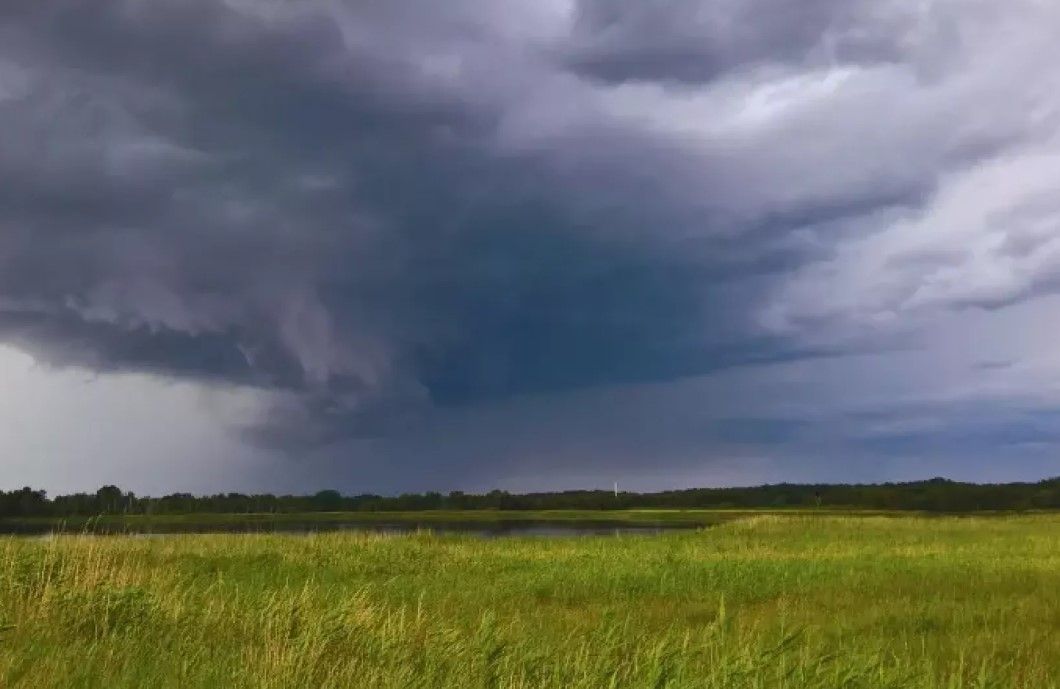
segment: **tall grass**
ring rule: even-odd
[[[145,537],[61,536],[45,539],[0,538],[0,687],[537,687],[914,688],[1060,688],[1060,515],[1002,518],[759,517],[699,531],[653,536],[485,540],[470,536],[386,536],[347,532],[308,536],[238,535]]]

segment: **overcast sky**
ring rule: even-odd
[[[607,486],[641,489],[786,481],[876,481],[944,476],[970,480],[1034,480],[1060,472],[1060,6],[1055,0],[544,0],[512,2],[493,0],[10,0],[0,3],[0,489],[32,484],[55,493],[113,482],[138,492],[288,491],[523,490]]]

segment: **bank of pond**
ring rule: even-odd
[[[283,533],[302,534],[344,531],[398,534],[425,531],[473,535],[490,538],[512,536],[600,536],[634,534],[652,534],[709,527],[730,521],[764,515],[813,517],[857,516],[870,517],[934,516],[906,511],[789,509],[785,510],[624,510],[602,511],[576,510],[508,511],[482,510],[450,511],[376,512],[247,513],[243,514],[219,513],[144,515],[103,515],[92,517],[43,518],[39,517],[0,519],[0,535],[40,536],[56,533],[109,535],[124,534],[160,535],[190,533]],[[1010,513],[997,512],[994,517]]]

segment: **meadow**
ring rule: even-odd
[[[468,535],[356,533],[171,535],[162,537],[78,535],[0,538],[0,687],[207,687],[652,688],[1053,688],[1060,687],[1060,514],[972,517],[902,517],[789,514],[746,516],[706,528],[655,535],[486,539]]]

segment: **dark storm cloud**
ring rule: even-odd
[[[607,382],[677,376],[762,355],[726,341],[744,314],[709,302],[710,264],[725,261],[700,242],[688,257],[641,229],[710,218],[659,199],[666,181],[628,165],[639,150],[670,166],[644,135],[626,137],[619,126],[549,147],[512,151],[498,143],[498,128],[512,106],[504,87],[487,84],[481,91],[434,76],[421,53],[450,46],[472,54],[484,76],[492,50],[515,70],[529,71],[457,9],[440,17],[440,27],[410,11],[351,6],[348,16],[320,6],[240,5],[198,0],[191,2],[15,3],[5,7],[3,47],[10,94],[0,102],[4,139],[0,170],[3,232],[2,330],[6,338],[53,362],[111,370],[131,369],[256,385],[295,395],[300,439],[376,431],[405,405],[453,402]],[[258,435],[278,441],[278,421]]]
[[[20,312],[7,310],[0,324],[0,336],[7,342],[24,346],[45,356],[49,361],[60,364],[86,364],[102,371],[125,367],[171,374],[196,376],[249,383],[253,382],[252,372],[244,359],[225,336],[216,334],[193,335],[185,332],[143,327],[116,329],[105,325],[87,322],[73,313],[45,315],[34,311]]]
[[[250,438],[289,447],[403,433],[431,410],[616,384],[667,381],[753,364],[807,360],[861,347],[846,331],[918,298],[946,305],[1029,295],[1047,280],[962,294],[945,280],[921,285],[918,275],[978,267],[975,258],[904,240],[900,228],[931,216],[954,178],[1019,147],[1042,142],[1045,117],[1013,76],[1025,66],[1025,50],[991,34],[997,12],[979,1],[962,8],[902,2],[752,2],[404,3],[186,0],[4,2],[0,14],[0,338],[53,363],[253,386],[273,397],[273,408]],[[751,410],[745,419],[691,420],[681,435],[704,442],[777,444],[803,434],[805,421]],[[1026,227],[1005,252],[1041,272],[1049,238],[1035,222],[1051,208],[1038,204],[1019,219]],[[861,284],[877,267],[858,243],[869,236],[884,244],[886,290]]]

